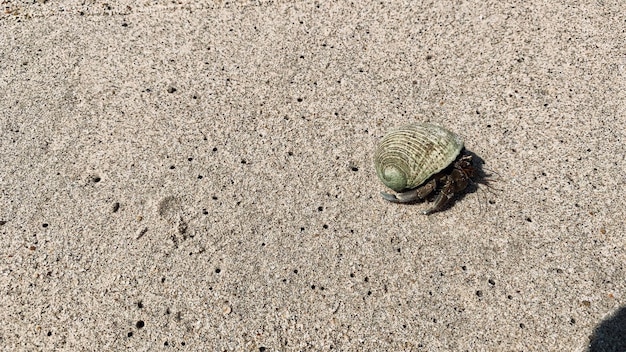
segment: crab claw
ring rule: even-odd
[[[423,198],[418,189],[413,189],[415,190],[410,190],[406,192],[397,193],[394,195],[382,192],[381,193],[382,197],[390,202],[399,203],[411,203],[419,200]]]
[[[395,195],[383,192],[381,192],[381,195],[385,200],[395,203],[401,202],[400,201]]]

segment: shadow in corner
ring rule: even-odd
[[[626,306],[623,306],[614,313],[603,320],[590,337],[589,345],[585,352],[626,352]]]

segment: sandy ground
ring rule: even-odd
[[[202,351],[626,351],[626,202],[623,195],[626,182],[626,6],[623,1],[554,2],[446,1],[442,2],[218,1],[38,1],[23,3],[7,0],[0,15],[0,348],[9,351],[127,351],[181,350]],[[396,205],[383,201],[372,162],[375,145],[389,128],[414,121],[428,121],[458,132],[489,174],[492,186],[475,185],[446,211],[429,216],[419,214],[428,204]]]

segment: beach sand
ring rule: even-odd
[[[626,203],[623,192],[626,181],[626,12],[622,1],[567,2],[515,1],[374,2],[250,1],[39,1],[27,4],[8,0],[0,16],[0,322],[0,347],[8,351],[155,351],[626,351]],[[473,184],[449,209],[429,216],[419,215],[429,204],[400,205],[384,202],[372,162],[376,144],[389,128],[416,121],[431,122],[457,132],[481,162],[489,184]]]

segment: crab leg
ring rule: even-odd
[[[468,178],[465,174],[462,169],[454,169],[448,178],[447,176],[445,183],[437,197],[434,201],[434,205],[430,208],[421,212],[423,213],[421,214],[428,215],[443,209],[450,200],[454,197],[456,193],[466,188],[468,184]]]
[[[436,212],[442,209],[449,201],[454,195],[454,180],[448,179],[445,184],[441,191],[436,198],[434,202],[433,206],[421,212],[424,215],[428,215],[432,213]]]

